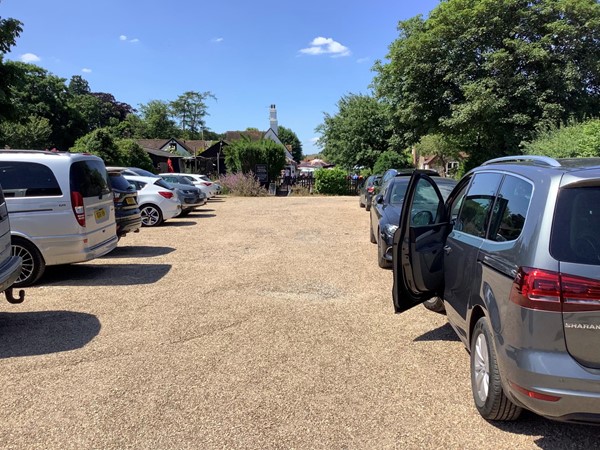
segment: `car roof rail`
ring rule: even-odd
[[[555,159],[550,157],[537,155],[517,155],[511,156],[501,157],[489,160],[483,163],[482,165],[486,165],[502,163],[509,162],[515,162],[530,161],[535,164],[544,165],[552,167],[561,167],[561,164]]]

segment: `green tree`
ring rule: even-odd
[[[201,131],[206,125],[204,117],[208,115],[206,101],[207,99],[211,98],[216,100],[216,97],[209,91],[201,93],[194,91],[188,91],[180,95],[175,101],[169,102],[171,115],[177,119],[182,132],[188,139],[197,139]]]
[[[270,179],[276,178],[285,166],[285,148],[268,139],[264,139],[253,141],[246,137],[242,138],[224,147],[225,163],[229,172],[241,172],[245,174],[250,172],[254,172],[256,164],[267,164]]]
[[[81,153],[85,152],[93,154],[102,158],[107,166],[124,166],[128,164],[127,156],[121,152],[113,136],[109,130],[105,128],[101,128],[95,130],[88,134],[78,139],[70,150],[72,152]]]
[[[71,76],[68,86],[68,92],[72,95],[79,95],[90,94],[91,92],[89,84],[82,76],[78,75]]]
[[[141,113],[141,117],[144,124],[145,138],[152,139],[167,139],[171,137],[179,137],[180,133],[174,121],[170,119],[169,107],[166,102],[159,100],[151,100],[149,103],[140,105],[139,109]]]
[[[322,149],[323,155],[331,162],[348,169],[358,166],[372,167],[380,154],[388,149],[391,133],[386,106],[372,97],[365,95],[348,94],[342,97],[337,103],[338,111],[334,116],[324,113],[324,122],[317,127],[316,131],[322,135],[317,143]]]
[[[132,139],[121,139],[116,142],[119,152],[122,156],[125,166],[142,168],[151,172],[155,170],[151,159],[147,152],[143,150],[143,148]]]
[[[300,162],[303,158],[302,145],[297,135],[292,130],[287,128],[283,126],[278,126],[278,136],[281,141],[284,145],[290,145],[292,149],[291,153],[295,161]]]
[[[590,157],[600,157],[600,119],[595,119],[580,123],[573,123],[569,125],[561,127],[556,127],[539,132],[536,138],[532,141],[524,144],[524,153],[529,154],[542,155],[557,158]]]
[[[22,123],[6,122],[0,123],[0,146],[7,146],[18,149],[42,149],[50,147],[50,136],[52,132],[48,119],[36,116],[29,116],[26,122]]]
[[[407,168],[412,166],[410,156],[407,151],[403,153],[399,153],[393,150],[389,150],[380,154],[378,158],[373,167],[373,173],[378,174],[382,174],[389,169]]]
[[[518,152],[520,143],[531,139],[537,126],[561,123],[572,117],[578,119],[597,115],[600,109],[600,4],[595,0],[449,0],[440,3],[426,19],[419,16],[399,23],[399,38],[391,44],[386,63],[379,62],[374,66],[377,74],[373,83],[377,97],[390,106],[395,139],[407,145],[415,144],[426,134],[441,134],[453,141],[470,156],[470,166],[491,157]]]
[[[430,134],[422,137],[419,142],[415,145],[415,149],[418,154],[422,156],[437,156],[442,166],[446,167],[447,163],[451,161],[455,161],[461,159],[456,144],[451,142],[444,136],[440,134]]]
[[[10,51],[11,47],[15,45],[16,40],[22,31],[22,22],[12,18],[2,18],[0,15],[0,120],[12,117],[14,112],[10,96],[9,87],[13,80],[13,74],[14,70],[10,67],[6,66],[3,61],[3,55]]]

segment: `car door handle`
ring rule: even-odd
[[[451,253],[452,252],[452,248],[448,245],[445,245],[443,248],[445,252],[447,255]]]

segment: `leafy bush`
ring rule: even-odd
[[[268,139],[262,139],[257,141],[253,141],[243,135],[242,139],[235,141],[224,148],[226,166],[236,172],[248,173],[255,169],[256,164],[268,164],[269,179],[273,181],[284,167],[286,162],[286,156],[284,147]]]
[[[344,195],[348,194],[348,183],[346,171],[338,168],[333,169],[320,169],[314,172],[315,180],[315,189],[317,193],[331,195]]]
[[[125,166],[136,167],[144,169],[154,173],[154,169],[152,161],[148,154],[141,146],[131,139],[122,139],[117,142],[119,150],[123,156],[123,158],[126,162]]]
[[[99,128],[78,139],[70,150],[71,152],[80,153],[90,153],[103,159],[106,166],[123,166],[127,165],[127,159],[117,145],[114,138],[110,132],[103,128]]]
[[[578,124],[573,124],[559,128],[545,130],[539,133],[537,138],[531,142],[523,144],[525,154],[543,155],[558,158],[581,157],[596,157],[600,156],[600,119],[594,119]]]
[[[252,172],[245,174],[241,172],[235,172],[237,173],[226,174],[219,179],[219,183],[222,187],[224,194],[228,194],[236,196],[251,197],[266,196],[267,192],[259,183]]]

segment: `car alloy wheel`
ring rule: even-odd
[[[30,286],[36,282],[41,276],[45,269],[45,263],[41,255],[35,246],[29,242],[23,239],[16,237],[12,237],[12,256],[21,256],[22,264],[21,273],[13,285],[15,287],[25,287]]]
[[[489,354],[485,335],[482,333],[477,336],[474,347],[475,352],[473,358],[474,382],[474,392],[482,403],[487,400],[489,391]]]
[[[142,225],[149,227],[156,226],[162,223],[163,219],[160,210],[156,207],[152,205],[145,205],[140,209],[142,221]]]

